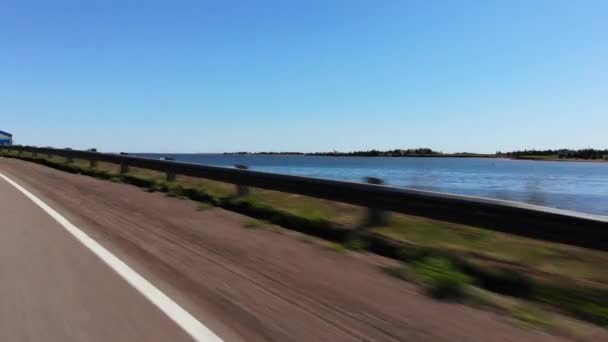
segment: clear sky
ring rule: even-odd
[[[81,148],[95,147],[107,151],[207,152],[234,151],[317,151],[428,147],[447,152],[466,151],[489,152],[528,148],[591,147],[608,149],[608,1],[513,0],[495,1],[381,1],[328,0],[224,1],[50,1],[0,1],[0,129],[14,133],[17,144]]]

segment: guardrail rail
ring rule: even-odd
[[[562,243],[600,250],[608,250],[608,217],[575,212],[510,201],[393,187],[380,184],[358,183],[270,173],[250,170],[243,167],[229,168],[132,156],[124,154],[114,154],[66,149],[44,148],[28,146],[0,146],[0,150],[30,152],[34,156],[38,154],[55,155],[65,157],[69,161],[76,159],[90,160],[92,166],[99,162],[106,162],[121,165],[121,172],[126,173],[129,167],[137,167],[166,173],[169,179],[174,179],[175,175],[191,176],[234,184],[240,187],[242,193],[246,193],[243,187],[254,187],[296,194],[357,205],[369,208],[371,212],[390,211],[457,223],[543,240]]]

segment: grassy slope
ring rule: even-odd
[[[174,196],[182,196],[217,205],[340,243],[358,248],[384,251],[385,246],[376,247],[358,236],[371,233],[393,242],[403,242],[396,254],[390,251],[389,256],[398,256],[406,262],[417,262],[429,255],[439,255],[450,259],[476,280],[476,285],[495,292],[518,296],[552,306],[572,315],[603,325],[608,323],[608,274],[603,266],[608,265],[608,253],[600,252],[564,245],[532,240],[472,227],[400,214],[392,214],[387,226],[362,229],[359,225],[366,212],[360,207],[302,196],[260,189],[253,189],[247,198],[234,198],[234,185],[190,177],[179,176],[175,182],[166,182],[162,173],[132,167],[128,175],[120,177],[117,164],[99,163],[95,170],[90,169],[88,161],[78,160],[66,167],[64,158],[56,157],[51,159],[38,157],[35,161],[71,172],[83,173],[102,178],[119,180],[143,187],[166,192]],[[356,234],[357,240],[351,238]]]

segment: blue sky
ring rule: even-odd
[[[429,147],[447,152],[466,151],[487,152],[528,148],[590,147],[608,148],[608,1],[351,1],[72,1],[25,1],[0,2],[0,130],[12,131],[18,144],[81,148],[95,147],[107,151],[209,152],[234,151],[319,151]]]

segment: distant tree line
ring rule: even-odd
[[[378,150],[374,149],[366,151],[340,152],[336,151],[330,152],[321,152],[311,153],[308,155],[335,156],[358,156],[377,157],[382,156],[389,157],[410,156],[433,155],[438,155],[442,153],[433,150],[429,148],[418,148],[416,149],[398,149],[383,151]]]
[[[225,152],[224,155],[306,155],[306,153],[300,152]]]
[[[377,157],[385,156],[386,157],[415,156],[422,156],[441,155],[442,153],[433,150],[429,148],[419,148],[415,149],[398,149],[383,151],[374,149],[365,151],[341,152],[337,151],[329,152],[315,152],[311,153],[293,152],[258,152],[252,153],[246,152],[224,153],[227,154],[243,154],[266,155],[301,155],[324,156],[354,156]]]
[[[586,148],[586,149],[573,150],[569,149],[545,150],[528,150],[508,152],[504,153],[500,152],[497,152],[497,155],[501,156],[505,156],[513,158],[523,157],[542,156],[556,156],[561,159],[608,159],[608,149],[601,150],[599,149]]]

